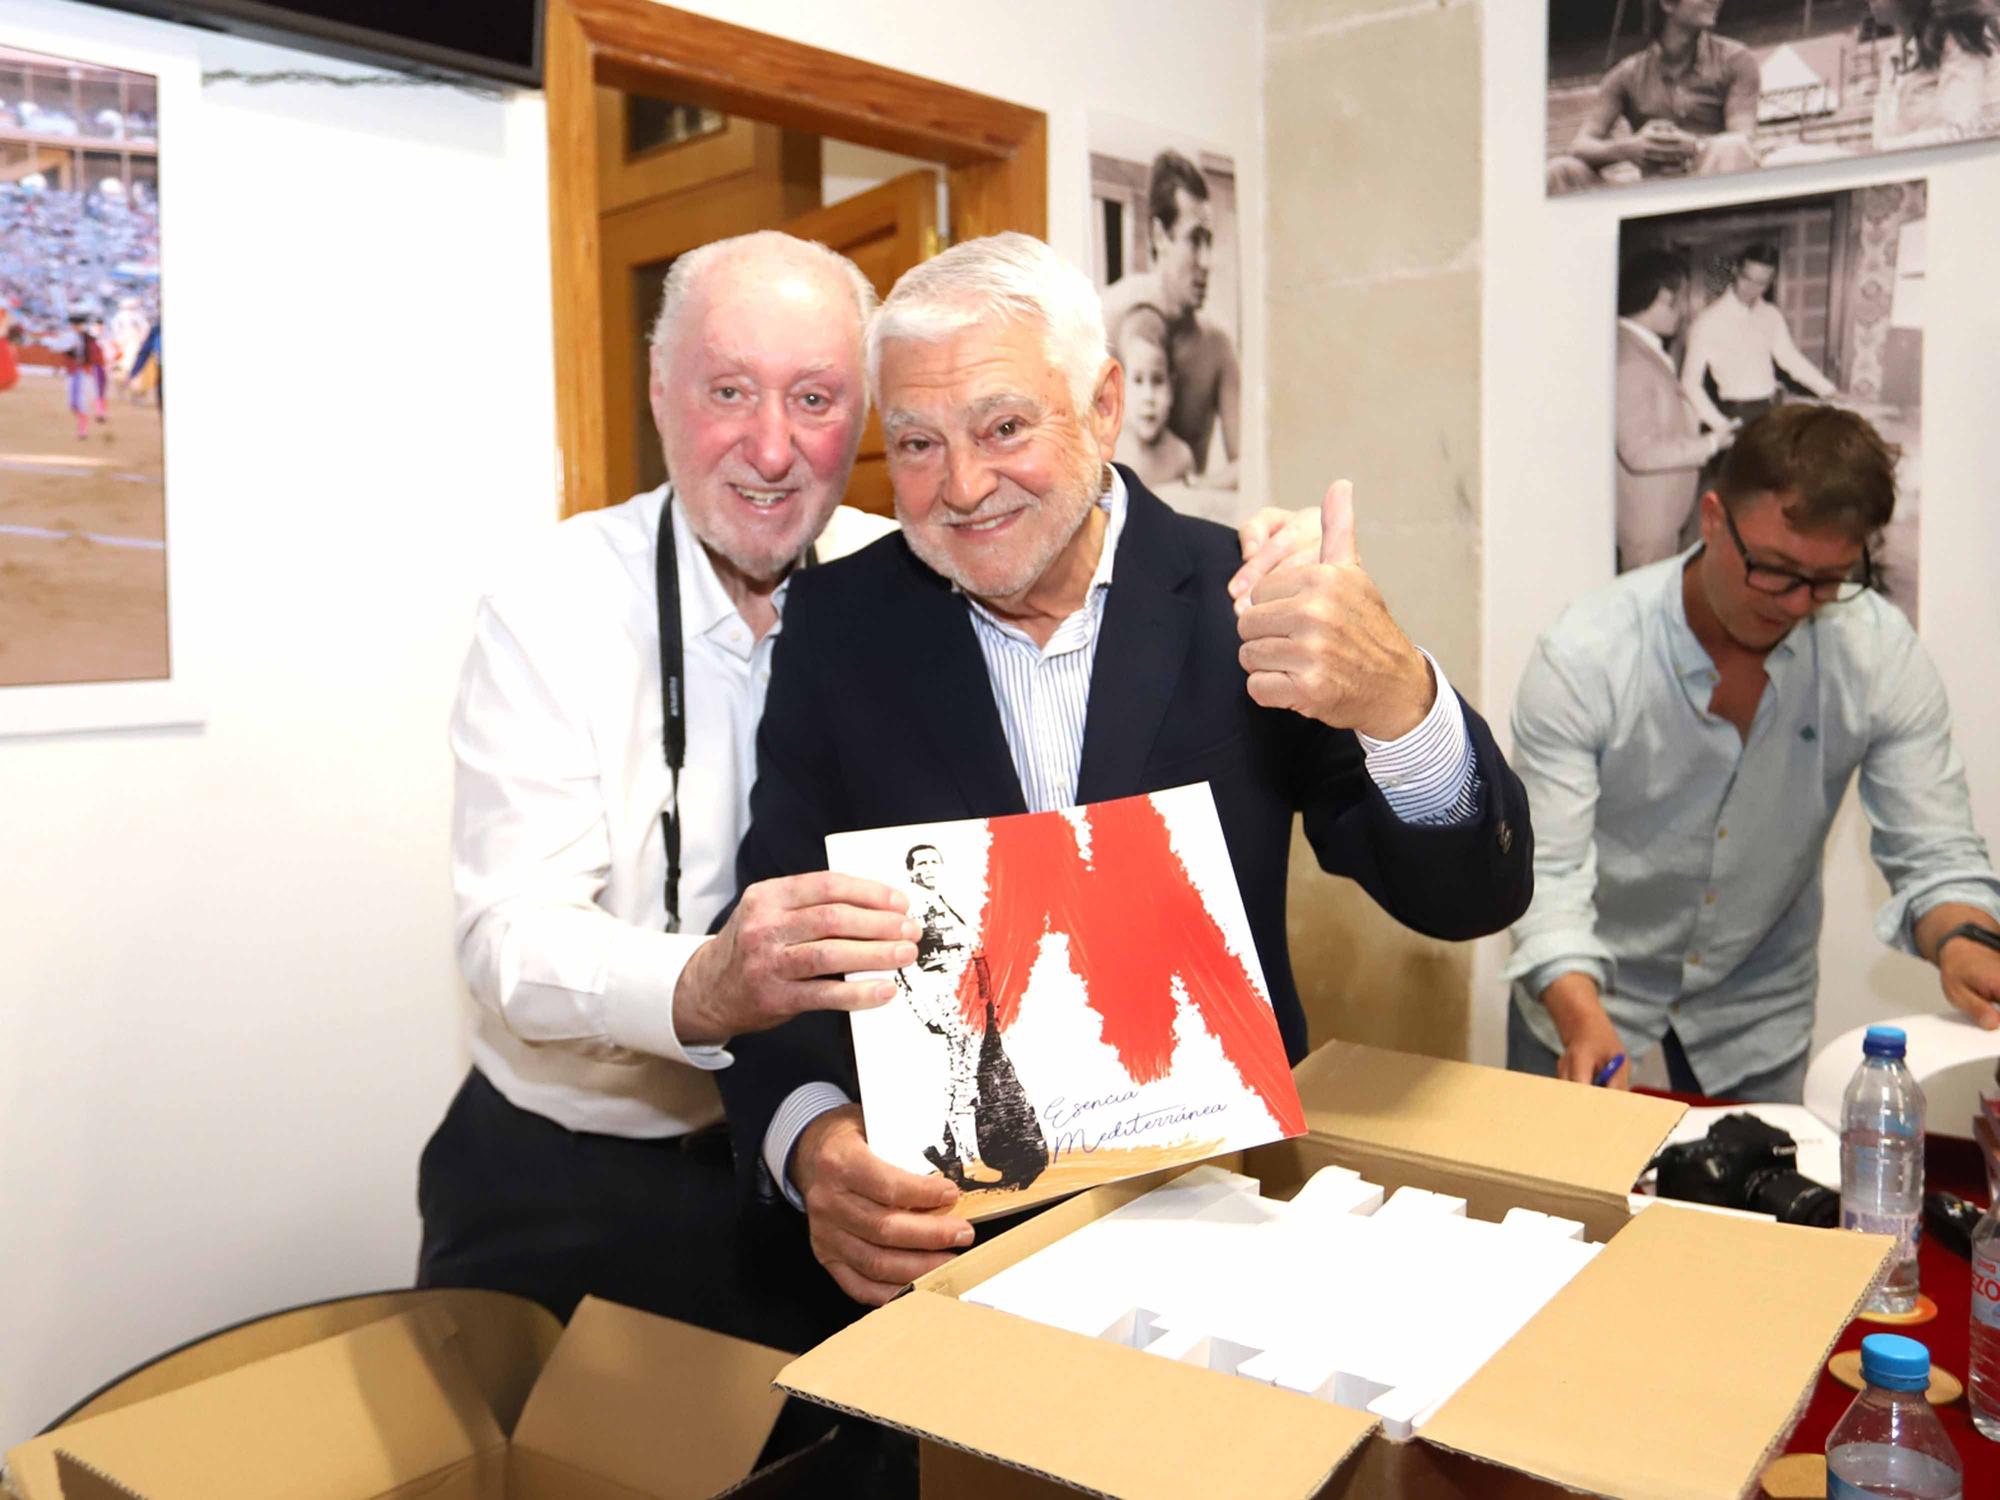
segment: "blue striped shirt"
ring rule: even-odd
[[[977,600],[967,596],[970,619],[987,668],[1004,735],[1029,812],[1049,811],[1072,806],[1079,774],[1095,650],[1127,508],[1123,480],[1115,471],[1112,487],[1098,503],[1109,513],[1100,555],[1083,607],[1064,619],[1043,647],[1017,626],[1001,620]]]
[[[1095,650],[1128,505],[1124,479],[1114,468],[1111,487],[1099,502],[1109,514],[1100,555],[1084,605],[1061,623],[1044,646],[968,597],[969,615],[986,665],[1004,733],[1028,811],[1051,811],[1073,805],[1081,760]],[[1428,715],[1413,731],[1391,742],[1360,735],[1369,773],[1398,817],[1411,824],[1448,825],[1469,821],[1480,807],[1482,787],[1461,707],[1442,670],[1426,651],[1435,678],[1436,698]],[[852,1102],[838,1086],[824,1082],[802,1085],[786,1098],[765,1133],[764,1163],[794,1206],[803,1206],[785,1171],[798,1136],[816,1116]]]

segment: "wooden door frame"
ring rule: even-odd
[[[548,121],[556,391],[561,512],[565,516],[625,498],[606,494],[604,414],[608,397],[600,354],[605,338],[626,333],[606,327],[599,277],[597,85],[653,95],[946,165],[952,239],[961,240],[1008,229],[1047,236],[1047,119],[1042,112],[647,0],[548,0],[544,82]]]

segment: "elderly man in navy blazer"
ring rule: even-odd
[[[1204,781],[1211,786],[1283,1037],[1294,1061],[1306,1050],[1306,1023],[1291,973],[1285,930],[1286,867],[1295,812],[1325,869],[1353,878],[1404,924],[1440,939],[1466,939],[1506,927],[1530,899],[1531,837],[1524,792],[1481,721],[1398,627],[1355,557],[1349,487],[1328,492],[1320,559],[1284,567],[1232,602],[1240,546],[1225,528],[1177,515],[1111,461],[1123,413],[1123,371],[1107,351],[1101,304],[1087,279],[1038,240],[1012,233],[964,243],[906,273],[870,328],[869,373],[881,407],[901,534],[794,579],[758,741],[758,773],[737,876],[745,893],[734,917],[695,958],[705,981],[744,998],[851,968],[844,948],[763,895],[759,882],[825,867],[824,835],[835,830],[1046,810]],[[822,1010],[733,1042],[734,1063],[719,1075],[743,1178],[775,1212],[805,1211],[816,1258],[857,1303],[881,1303],[974,1239],[949,1180],[894,1169],[867,1149],[846,1019]]]

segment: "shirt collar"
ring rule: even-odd
[[[1620,326],[1629,331],[1664,361],[1671,365],[1671,360],[1662,341],[1657,333],[1632,319],[1621,317],[1618,321]]]
[[[1112,581],[1114,559],[1128,509],[1129,495],[1122,475],[1116,466],[1107,466],[1110,477],[1109,489],[1099,498],[1099,506],[1107,512],[1107,524],[1100,557],[1092,577],[1088,598],[1101,589],[1108,589]]]
[[[692,531],[683,505],[673,502],[668,510],[673,527],[682,627],[689,639],[707,639],[748,660],[758,641],[722,583],[707,550]],[[789,576],[772,595],[773,607],[782,615],[785,594],[789,586]],[[661,490],[664,497],[673,498],[670,484]]]
[[[1717,39],[1712,31],[1705,31],[1697,35],[1689,63],[1678,72],[1669,74],[1664,56],[1664,45],[1661,39],[1656,38],[1648,44],[1647,50],[1656,73],[1663,78],[1675,79],[1715,72],[1717,68]]]
[[[1684,680],[1697,675],[1705,677],[1714,670],[1712,659],[1693,632],[1686,615],[1683,589],[1685,570],[1691,558],[1702,549],[1698,542],[1677,557],[1673,565],[1663,570],[1661,605],[1667,624],[1667,638],[1670,655],[1676,676]]]

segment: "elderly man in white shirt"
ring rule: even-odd
[[[822,247],[766,232],[701,248],[675,262],[653,337],[651,399],[673,483],[615,506],[575,517],[539,537],[517,575],[483,599],[450,724],[456,771],[453,866],[459,961],[475,1002],[471,1073],[422,1158],[420,1284],[488,1287],[529,1295],[563,1316],[590,1293],[781,1346],[804,1347],[840,1308],[824,1277],[786,1276],[787,1266],[811,1267],[803,1247],[742,1242],[714,1072],[729,1065],[728,1039],[807,1010],[880,1004],[894,986],[844,981],[847,972],[892,970],[914,961],[917,932],[901,890],[823,873],[759,883],[715,940],[759,978],[754,990],[722,990],[691,978],[688,962],[730,900],[754,767],[754,741],[790,576],[797,566],[850,551],[892,528],[890,521],[839,506],[866,416],[861,337],[875,294],[853,263]],[[1265,512],[1245,525],[1245,587],[1298,546],[1317,546],[1318,514]]]
[[[1728,433],[1778,404],[1778,370],[1823,401],[1838,395],[1838,388],[1799,351],[1782,312],[1768,297],[1778,271],[1779,252],[1768,244],[1755,244],[1741,252],[1730,289],[1693,318],[1680,378],[1686,394],[1711,432]],[[1704,378],[1712,374],[1719,400],[1710,399]]]

